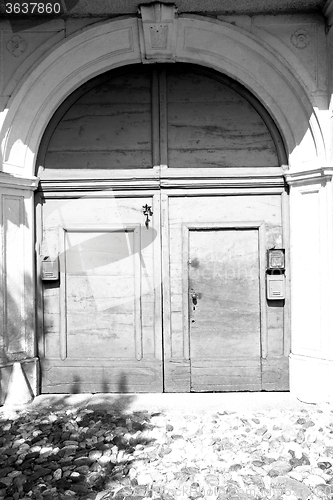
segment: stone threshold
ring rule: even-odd
[[[240,392],[236,393],[145,393],[127,394],[107,393],[85,394],[45,394],[37,396],[31,404],[25,406],[30,409],[46,409],[77,408],[100,409],[131,412],[144,410],[157,412],[162,411],[199,412],[262,411],[276,409],[280,410],[285,409],[287,410],[309,408],[322,405],[311,404],[302,402],[289,392]]]

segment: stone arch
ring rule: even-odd
[[[197,16],[184,16],[174,19],[177,24],[173,39],[174,49],[166,55],[159,53],[147,55],[143,38],[142,21],[136,18],[121,19],[96,24],[61,42],[37,65],[10,100],[2,128],[4,132],[1,141],[3,161],[3,171],[25,177],[33,176],[38,148],[44,131],[49,121],[62,102],[77,88],[91,78],[107,70],[129,64],[144,62],[177,61],[193,63],[213,68],[226,74],[242,84],[258,98],[275,121],[284,139],[292,170],[303,170],[321,167],[324,163],[325,149],[321,130],[309,95],[289,70],[274,54],[272,50],[257,41],[254,36],[226,23]],[[30,110],[35,110],[32,118]]]

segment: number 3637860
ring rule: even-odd
[[[6,2],[5,6],[5,10],[6,14],[61,14],[61,3],[54,3],[32,2],[14,3],[10,2]]]

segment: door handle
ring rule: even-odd
[[[198,294],[196,293],[191,293],[191,297],[192,299],[193,305],[197,305]]]

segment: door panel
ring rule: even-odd
[[[210,230],[189,230],[189,288],[191,389],[195,391],[257,390],[261,390],[261,368],[260,357],[261,353],[259,273],[259,253],[258,230],[252,229],[215,229]]]
[[[77,98],[69,98],[71,105],[57,124],[51,135],[40,174],[42,178],[53,171],[73,175],[79,168],[82,178],[88,170],[96,171],[108,169],[112,178],[112,171],[137,168],[148,169],[155,165],[167,165],[171,168],[188,168],[255,167],[256,171],[269,167],[279,167],[279,162],[276,147],[266,123],[254,107],[242,94],[231,88],[232,82],[225,78],[221,81],[217,74],[202,74],[191,65],[187,66],[178,65],[155,65],[133,68],[120,74],[101,75],[77,91]]]
[[[170,168],[207,167],[257,167],[272,167],[278,165],[275,145],[265,123],[249,102],[233,89],[212,78],[192,72],[182,74],[172,69],[168,71],[167,88],[168,101],[167,105],[168,127],[168,164]]]
[[[136,348],[133,338],[138,339],[141,352],[141,332],[136,329],[137,323],[136,318],[140,319],[140,295],[136,296],[136,280],[140,282],[139,266],[135,262],[139,248],[140,240],[134,246],[134,239],[140,239],[139,226],[134,230],[125,226],[124,229],[102,233],[65,231],[65,262],[64,276],[66,287],[65,305],[67,329],[67,349],[69,357],[116,358],[120,357],[133,358],[137,355]],[[93,353],[91,348],[93,344]]]
[[[169,296],[164,300],[164,313],[170,315],[163,324],[166,329],[165,342],[165,387],[167,392],[217,390],[288,390],[288,356],[284,351],[284,301],[267,301],[265,287],[266,250],[282,243],[281,195],[195,196],[180,197],[170,194],[164,201],[164,211],[168,213],[168,232],[164,232],[164,241],[169,240],[168,248],[164,249],[165,273],[169,272],[170,278]],[[196,309],[192,310],[191,291],[203,294],[197,301]]]
[[[51,139],[45,161],[46,169],[109,169],[150,168],[152,160],[152,144],[151,115],[152,111],[151,96],[151,76],[149,70],[142,70],[138,72],[133,71],[130,75],[123,75],[104,81],[85,94],[71,106],[58,125]]]
[[[161,357],[162,341],[160,323],[154,310],[160,311],[159,294],[155,291],[156,281],[154,274],[154,256],[156,245],[160,248],[159,234],[152,226],[147,230],[143,225],[142,205],[153,205],[152,198],[137,199],[107,198],[101,199],[84,198],[69,201],[45,200],[43,212],[43,254],[60,256],[60,280],[56,282],[44,282],[44,355],[42,360],[43,382],[43,392],[132,391],[162,391],[162,368]]]

